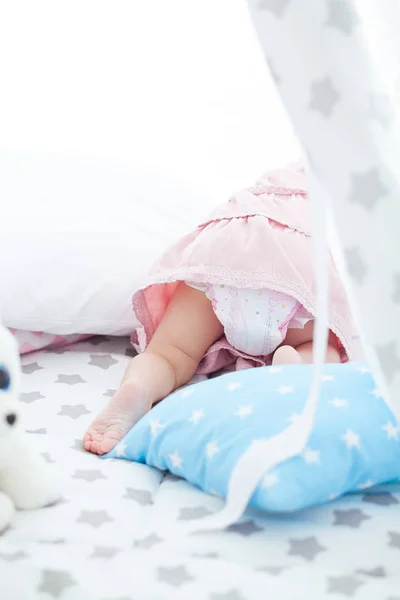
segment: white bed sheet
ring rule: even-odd
[[[204,494],[185,482],[145,466],[121,460],[103,460],[81,451],[81,438],[92,417],[107,401],[117,385],[132,352],[127,340],[95,338],[67,348],[28,355],[23,358],[22,400],[25,404],[26,424],[49,461],[54,462],[63,475],[64,500],[56,506],[33,512],[19,513],[11,528],[0,537],[0,597],[9,600],[149,600],[255,600],[269,598],[284,600],[347,598],[362,600],[399,600],[400,527],[398,523],[400,488],[396,486],[338,500],[329,505],[291,516],[269,516],[249,510],[240,523],[223,532],[201,534],[182,541],[175,535],[184,521],[218,509],[222,501]]]

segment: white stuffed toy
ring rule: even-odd
[[[0,532],[9,525],[16,509],[35,509],[54,503],[60,496],[58,483],[49,466],[41,455],[35,448],[30,435],[23,429],[18,396],[19,390],[20,363],[16,343],[11,333],[0,324]]]

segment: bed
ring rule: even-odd
[[[299,4],[284,0],[248,1],[263,51],[257,48],[244,3],[212,0],[198,4],[195,12],[186,2],[162,3],[145,9],[124,1],[123,14],[107,3],[96,3],[97,27],[93,27],[93,2],[79,3],[79,19],[73,11],[55,15],[62,26],[49,27],[48,2],[37,4],[22,28],[19,7],[8,8],[1,39],[7,52],[15,55],[6,72],[7,105],[0,159],[1,197],[7,198],[15,219],[7,222],[3,214],[0,258],[2,269],[1,315],[7,327],[59,336],[132,331],[130,294],[161,249],[199,218],[197,213],[256,176],[265,165],[296,158],[298,146],[278,98],[278,89],[301,143],[324,189],[335,196],[338,223],[349,269],[363,314],[369,316],[364,303],[392,277],[397,287],[385,295],[385,310],[369,307],[372,316],[388,322],[381,361],[398,372],[390,384],[395,398],[400,385],[400,372],[394,325],[398,323],[398,279],[384,269],[392,260],[374,263],[379,238],[375,225],[382,222],[381,247],[392,258],[384,227],[397,221],[395,211],[386,213],[378,202],[376,217],[337,182],[349,182],[350,174],[376,164],[375,146],[359,149],[363,135],[352,135],[354,145],[334,143],[336,132],[348,132],[347,119],[360,130],[368,123],[371,145],[377,135],[379,149],[386,121],[377,104],[364,113],[358,109],[369,97],[370,76],[365,77],[366,90],[353,90],[359,46],[346,13],[347,2],[321,2],[313,16]],[[46,458],[63,476],[63,499],[50,508],[18,514],[11,527],[0,536],[0,597],[10,600],[180,600],[254,600],[268,598],[287,600],[351,598],[358,600],[399,600],[400,528],[397,523],[400,486],[395,484],[334,500],[324,506],[284,517],[251,511],[224,531],[178,537],[185,523],[218,510],[224,503],[166,472],[124,460],[102,459],[82,451],[82,436],[93,417],[111,397],[133,352],[127,338],[98,336],[69,346],[31,352],[22,357],[22,392],[27,428]],[[98,121],[116,105],[104,91],[105,80],[118,100],[118,110],[98,138]],[[160,175],[164,173],[188,185],[191,195],[173,185],[168,194]],[[343,110],[336,113],[335,85],[356,94],[342,93]],[[82,89],[82,82],[90,82],[78,104],[64,91]],[[234,14],[236,23],[246,22],[247,31],[228,29]],[[318,40],[329,43],[329,53],[314,53]],[[270,65],[270,87],[265,86],[264,56]],[[354,67],[334,70],[334,56]],[[59,223],[47,216],[55,205],[60,211]],[[108,217],[110,205],[114,215],[123,215],[122,224]],[[367,225],[373,225],[376,243],[371,245]],[[155,72],[153,94],[147,72]],[[9,149],[30,148],[34,149],[13,155]],[[163,85],[163,103],[158,102],[160,81]],[[208,106],[208,89],[213,89],[213,103]],[[59,85],[48,79],[48,72],[59,78]],[[157,148],[149,132],[158,132]],[[221,44],[224,27],[229,37]],[[20,105],[27,97],[33,106]],[[87,79],[89,69],[98,76]],[[18,88],[13,74],[20,73]],[[148,96],[136,93],[142,86]],[[151,176],[143,178],[144,166]],[[173,19],[178,25],[171,35]],[[87,44],[88,30],[94,38]],[[103,44],[106,38],[119,42]],[[73,53],[68,40],[74,38]]]
[[[117,459],[105,460],[83,452],[81,444],[82,436],[93,415],[106,403],[116,386],[132,353],[128,339],[98,336],[60,349],[34,352],[22,357],[22,394],[27,428],[48,461],[54,464],[63,476],[63,500],[54,506],[33,512],[20,512],[12,526],[0,538],[0,596],[9,600],[98,600],[150,600],[188,598],[195,600],[255,600],[268,597],[295,600],[315,598],[355,598],[359,600],[394,600],[399,597],[398,563],[400,547],[400,529],[396,526],[400,488],[395,485],[333,501],[328,505],[291,516],[275,516],[249,510],[240,522],[219,533],[206,533],[178,539],[179,525],[219,509],[223,503],[219,498],[208,496],[184,481],[147,466]]]

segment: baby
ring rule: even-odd
[[[263,365],[311,362],[315,311],[315,288],[305,174],[300,166],[266,173],[253,187],[236,194],[207,220],[169,249],[152,269],[148,285],[133,295],[133,309],[140,324],[131,339],[139,353],[128,367],[119,389],[111,401],[90,426],[84,438],[84,449],[99,454],[107,453],[153,405],[190,380],[196,372],[209,374],[225,368],[239,369]],[[343,285],[331,259],[329,267],[330,296],[329,325],[330,330],[326,362],[349,361],[353,328],[350,311]]]

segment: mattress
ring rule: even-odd
[[[333,501],[328,505],[294,515],[278,516],[249,510],[239,523],[222,532],[210,532],[187,537],[179,536],[179,529],[187,520],[201,517],[221,508],[222,500],[203,493],[186,482],[147,466],[116,459],[107,460],[85,453],[81,445],[82,436],[93,417],[111,397],[132,354],[128,339],[93,338],[55,351],[41,351],[23,357],[22,401],[24,405],[26,426],[46,458],[62,474],[63,500],[54,506],[31,512],[19,512],[10,528],[0,536],[0,597],[9,600],[180,600],[255,600],[269,598],[284,600],[348,598],[359,600],[400,600],[399,562],[400,554],[400,534],[399,515],[400,486],[394,485]]]

